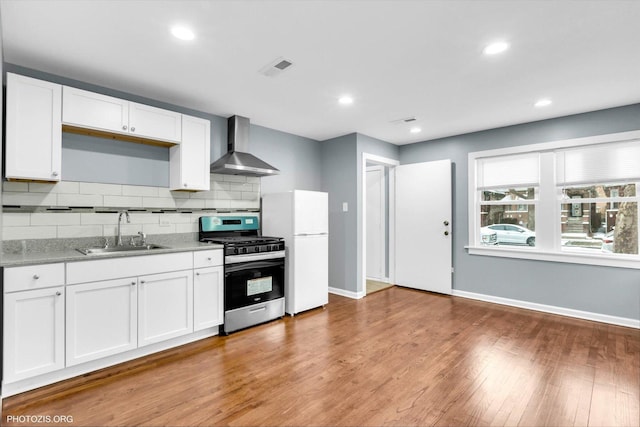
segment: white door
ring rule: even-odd
[[[294,236],[294,251],[287,261],[293,264],[292,273],[292,279],[285,288],[285,297],[286,313],[293,314],[328,304],[328,235],[313,235],[311,236]]]
[[[451,222],[452,218],[451,197],[451,160],[443,160],[430,162],[396,166],[396,197],[395,216],[396,248],[395,257],[396,263],[395,280],[396,284],[407,287],[446,294],[452,294],[452,249]]]
[[[21,179],[49,181],[61,181],[61,140],[62,136],[61,123],[61,114],[62,86],[55,84],[10,73],[7,73],[6,114],[6,161],[5,174],[7,179]]]
[[[194,332],[197,331],[222,324],[224,311],[223,304],[223,298],[224,266],[211,267],[196,269],[194,279]]]
[[[295,190],[293,191],[294,226],[293,235],[319,234],[328,233],[328,193],[324,192]]]
[[[385,221],[383,208],[385,204],[384,199],[384,172],[383,167],[379,166],[367,168],[366,179],[366,274],[367,278],[382,280],[385,278],[385,270],[384,266],[385,262]]]
[[[181,143],[170,148],[170,186],[172,190],[210,190],[210,121],[200,118],[182,115],[182,139]]]
[[[129,117],[129,102],[118,98],[113,97],[66,86],[63,89],[62,120],[64,124],[86,128],[101,130],[118,133],[128,134]]]
[[[4,359],[3,382],[9,383],[64,368],[64,315],[65,311],[64,300],[64,286],[51,288],[4,294],[4,346],[3,353]]]
[[[170,141],[180,143],[182,131],[181,132],[182,117],[181,113],[175,112],[137,103],[129,102],[129,129],[130,133],[141,137],[145,137],[153,139]]]
[[[138,298],[138,343],[139,347],[190,333],[193,331],[193,270],[182,271],[143,276],[139,277]]]
[[[108,356],[137,348],[137,277],[120,279],[67,286],[66,315],[66,367]]]

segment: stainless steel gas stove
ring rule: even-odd
[[[224,265],[225,270],[224,289],[224,323],[221,327],[220,333],[226,334],[284,316],[285,256],[285,244],[282,238],[276,237],[260,236],[259,218],[255,216],[208,216],[199,218],[199,241],[224,245],[225,258]]]

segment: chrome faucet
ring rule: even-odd
[[[128,212],[126,211],[120,211],[118,216],[117,237],[116,246],[123,246],[123,244],[121,232],[121,223],[123,214],[127,216],[126,217],[127,223],[130,223],[130,217]]]

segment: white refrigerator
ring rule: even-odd
[[[262,194],[262,234],[266,236],[284,237],[286,251],[285,302],[285,311],[291,315],[328,304],[328,194],[324,192],[295,190],[281,193]]]

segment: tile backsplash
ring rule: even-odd
[[[258,211],[260,207],[260,178],[229,175],[211,174],[211,191],[193,192],[172,191],[164,187],[139,186],[66,181],[55,184],[23,182],[3,182],[2,240],[72,238],[102,236],[109,237],[116,235],[118,210],[129,209],[131,222],[122,224],[122,235],[134,235],[140,231],[149,234],[164,234],[198,232],[197,219],[203,215],[240,210]]]

